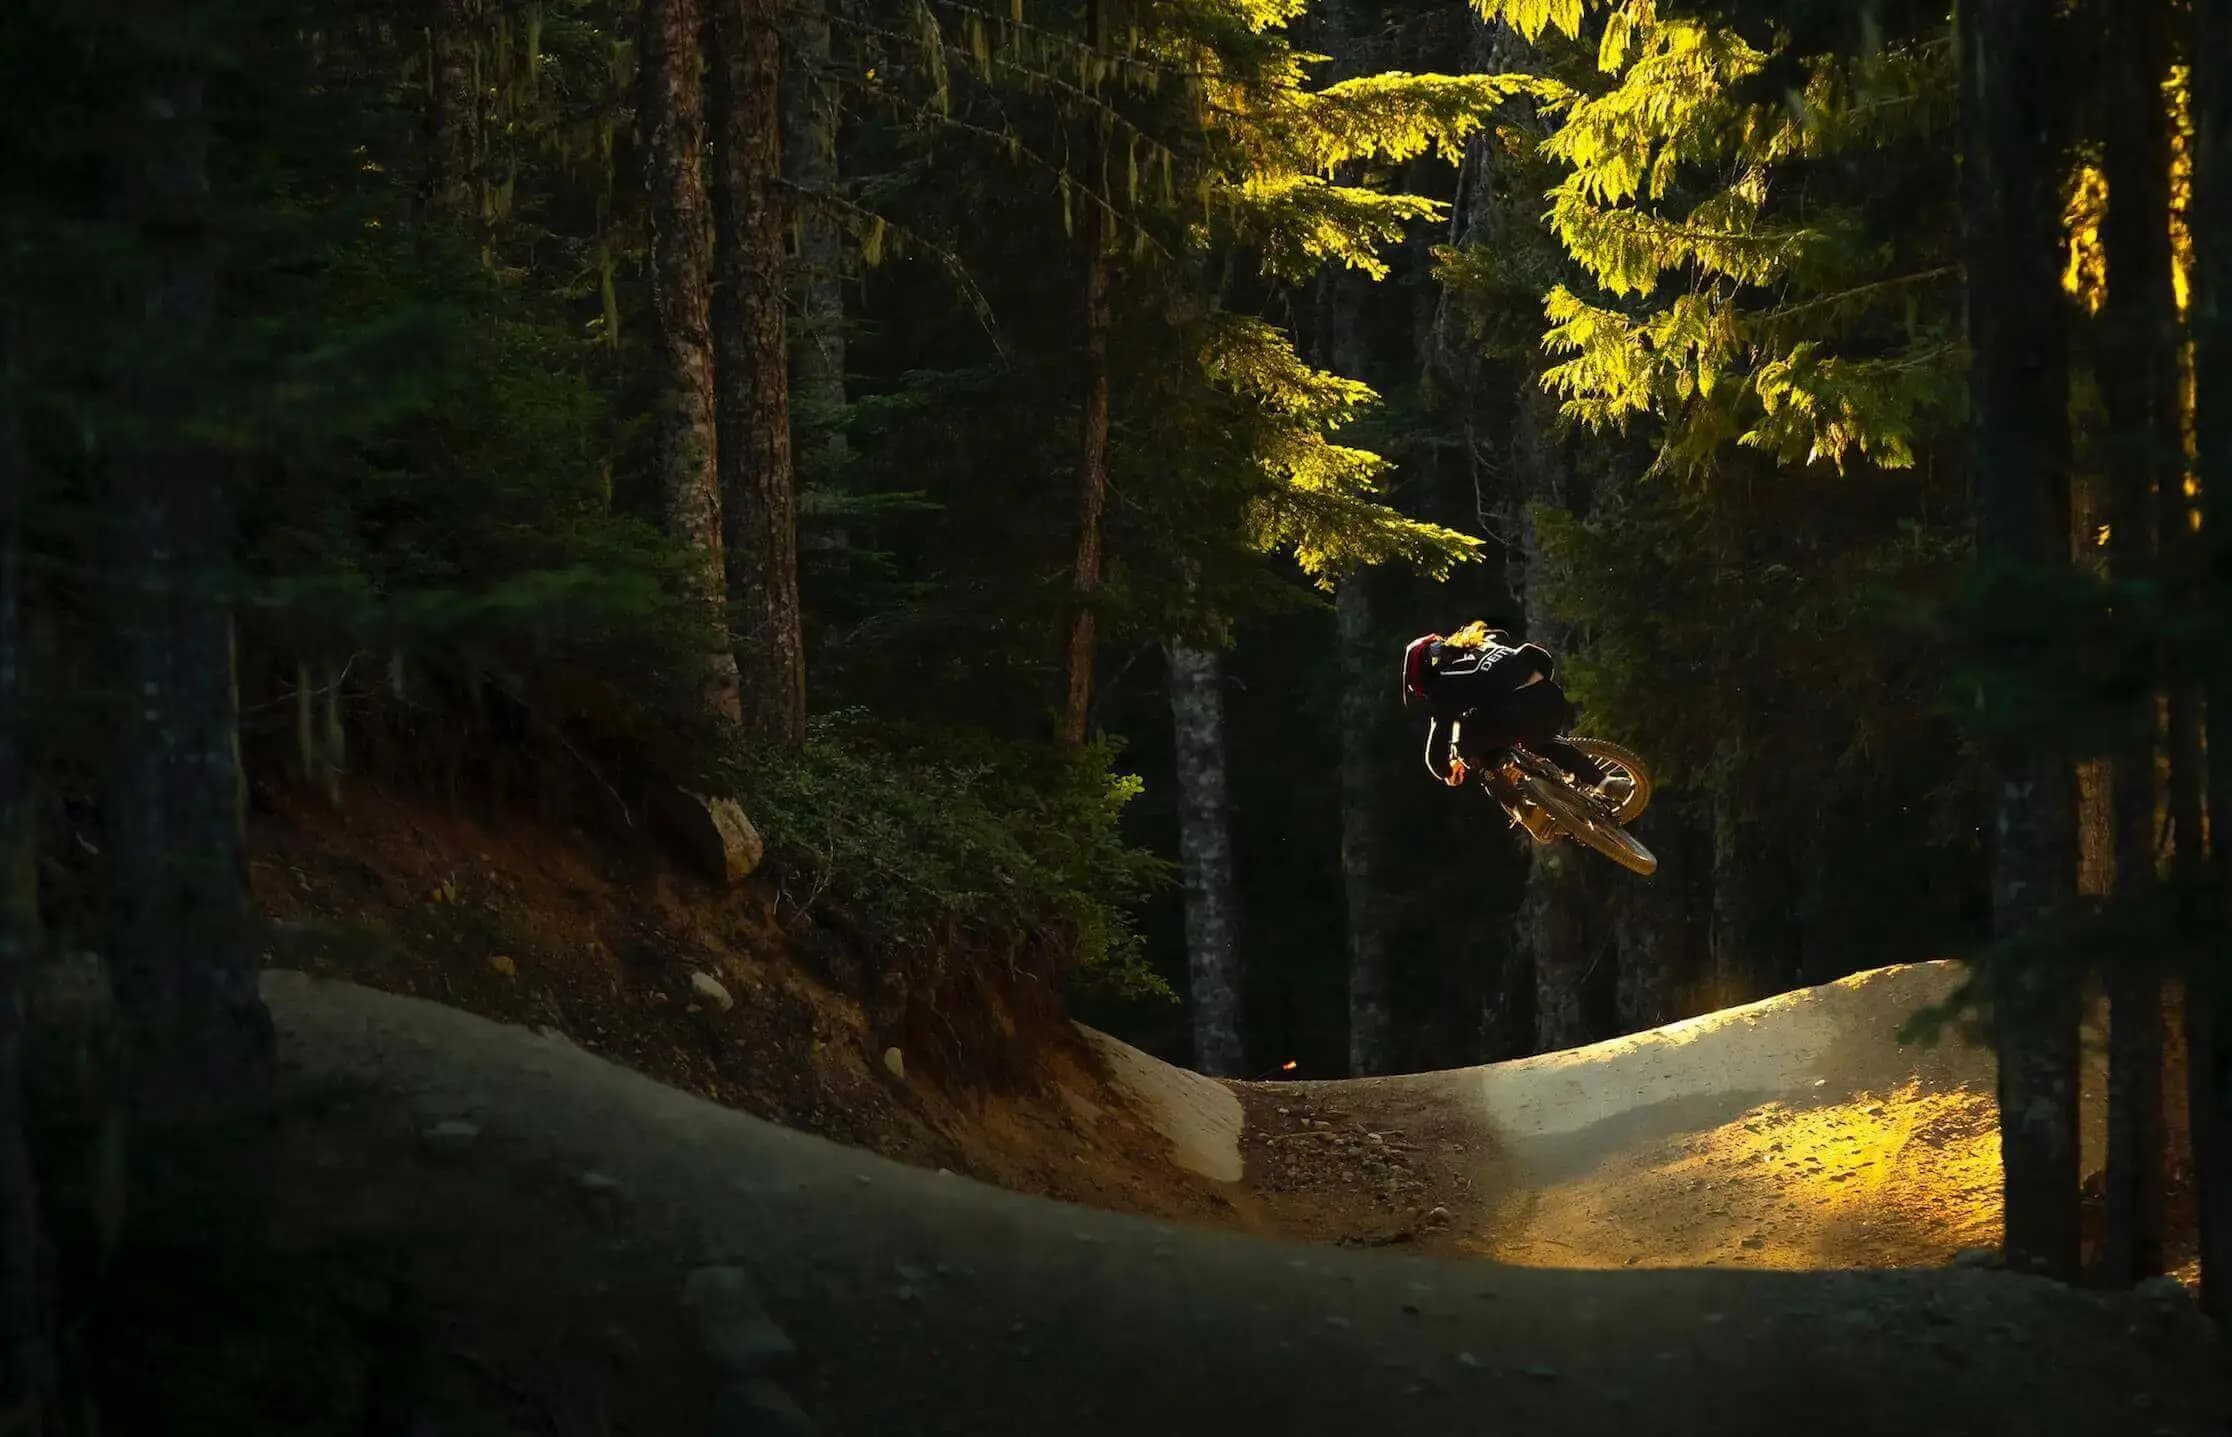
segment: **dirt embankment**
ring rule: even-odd
[[[269,963],[438,1002],[563,1039],[670,1085],[767,1120],[932,1170],[945,1169],[1016,1191],[1131,1212],[1251,1229],[1270,1221],[1227,1173],[1181,1163],[1134,1093],[1111,1078],[1173,1072],[1118,1044],[1095,1043],[1026,989],[943,976],[944,1002],[906,1006],[902,995],[925,975],[889,971],[830,915],[803,916],[772,881],[722,892],[680,870],[649,840],[629,845],[556,830],[515,812],[488,813],[355,785],[337,808],[301,791],[281,791],[251,825],[252,890],[275,925]]]

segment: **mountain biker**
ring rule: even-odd
[[[1578,714],[1555,678],[1555,660],[1542,646],[1516,641],[1506,632],[1476,620],[1450,635],[1427,634],[1406,645],[1402,675],[1404,701],[1424,700],[1432,714],[1424,759],[1431,774],[1451,787],[1462,786],[1472,769],[1492,773],[1495,753],[1516,743],[1563,769],[1579,789],[1617,801],[1612,775],[1561,737]],[[1540,839],[1534,822],[1526,824]]]

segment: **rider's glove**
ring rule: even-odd
[[[1453,787],[1461,786],[1467,777],[1467,767],[1461,757],[1452,755],[1448,770],[1444,780],[1447,785]]]

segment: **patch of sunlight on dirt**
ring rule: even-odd
[[[1942,1265],[1960,1248],[1995,1245],[2000,1238],[2000,1170],[1995,1104],[1990,1094],[1965,1088],[1932,1093],[1911,1082],[1894,1091],[1814,1107],[1769,1102],[1720,1127],[1613,1154],[1592,1170],[1534,1193],[1478,1246],[1485,1255],[1521,1265],[1581,1267],[1741,1266],[1784,1270]]]

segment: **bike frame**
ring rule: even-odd
[[[1481,784],[1515,822],[1527,828],[1525,813],[1540,809],[1520,791],[1520,776],[1528,774],[1570,787],[1555,766],[1520,745],[1514,744],[1501,749],[1495,760],[1481,770]]]

